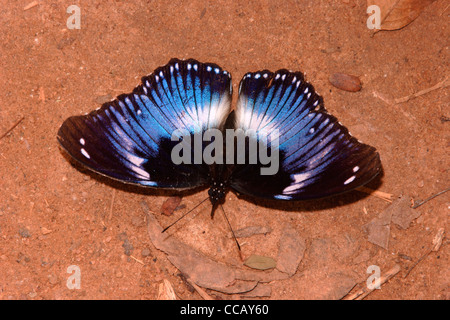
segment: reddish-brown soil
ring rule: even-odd
[[[169,194],[120,185],[79,170],[70,163],[57,144],[56,135],[58,128],[67,117],[88,112],[118,94],[130,92],[142,77],[175,57],[217,63],[232,74],[235,93],[240,79],[247,71],[287,69],[303,71],[324,98],[326,108],[348,127],[354,136],[378,148],[385,174],[368,187],[418,201],[449,187],[449,88],[440,88],[397,105],[388,102],[433,86],[449,75],[449,7],[446,1],[436,0],[410,25],[398,31],[372,33],[366,26],[366,0],[300,1],[115,1],[93,4],[89,2],[45,1],[25,11],[26,2],[4,1],[0,9],[0,136],[24,117],[14,129],[0,140],[0,299],[156,299],[163,279],[168,279],[178,299],[202,299],[180,276],[179,272],[151,242],[146,229],[147,218],[140,204],[144,199],[164,227],[206,197],[206,191],[184,195],[181,203],[185,207],[168,216],[158,214]],[[378,265],[382,274],[398,263],[402,271],[365,299],[450,299],[448,243],[445,237],[439,252],[431,252],[408,273],[408,269],[427,251],[440,227],[448,231],[449,193],[435,198],[418,208],[421,215],[405,230],[391,224],[388,250],[368,242],[367,225],[390,204],[382,199],[355,191],[345,195],[323,200],[292,203],[269,202],[239,197],[229,192],[224,207],[234,230],[257,225],[271,228],[271,233],[241,239],[243,258],[256,254],[276,258],[281,232],[286,225],[292,226],[305,240],[305,254],[294,276],[270,283],[270,299],[337,298],[345,294],[339,280],[343,274],[358,284],[352,293],[365,283],[367,266]],[[227,224],[220,213],[212,221],[206,204],[195,216],[187,217],[171,235],[214,259],[226,263],[241,264]],[[363,89],[357,93],[338,90],[330,85],[328,77],[337,71],[359,76]],[[81,10],[81,30],[69,30],[66,25],[67,6],[78,4]],[[67,268],[72,265],[78,266],[81,273],[81,289],[69,289]],[[238,299],[242,296],[205,289],[213,298]]]

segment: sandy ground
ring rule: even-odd
[[[301,1],[286,0],[280,1],[113,1],[94,4],[90,2],[46,1],[24,11],[29,1],[6,1],[0,7],[0,135],[24,118],[15,128],[0,140],[0,299],[157,299],[165,278],[179,299],[202,299],[163,252],[154,248],[147,230],[148,217],[140,205],[145,200],[161,225],[166,226],[207,196],[206,191],[182,195],[182,207],[170,216],[160,215],[160,207],[170,194],[123,186],[78,170],[68,161],[56,142],[57,129],[67,117],[90,111],[119,94],[130,92],[142,77],[175,57],[217,63],[232,74],[235,93],[240,79],[247,71],[287,69],[303,71],[324,98],[325,106],[359,139],[376,147],[381,155],[385,175],[368,187],[417,202],[447,188],[449,180],[449,88],[441,88],[399,104],[388,102],[433,86],[449,75],[449,9],[446,0],[435,1],[410,25],[400,30],[373,35],[366,25],[366,2],[361,0]],[[379,266],[382,275],[398,263],[402,270],[380,289],[373,292],[365,299],[450,299],[448,243],[446,237],[439,251],[430,253],[408,273],[409,269],[427,252],[439,228],[448,229],[449,193],[437,197],[416,209],[419,215],[405,230],[390,222],[387,249],[370,242],[367,225],[378,218],[390,204],[381,198],[355,191],[345,195],[324,200],[290,203],[271,202],[241,198],[230,191],[224,206],[234,230],[252,226],[270,227],[270,232],[240,239],[244,259],[254,254],[276,258],[285,226],[292,227],[305,243],[304,255],[294,275],[266,283],[264,299],[342,298],[355,284],[352,294],[364,286],[369,265]],[[220,263],[237,266],[242,264],[223,216],[209,217],[209,206],[205,205],[193,216],[188,217],[171,233],[172,237]],[[335,71],[357,75],[363,83],[362,91],[354,93],[339,90],[330,85],[328,78]],[[70,15],[65,11],[73,3],[81,8],[81,29],[69,30],[65,24]],[[214,299],[240,299],[245,295],[203,289]],[[73,264],[80,274],[81,286],[78,290],[67,284]]]

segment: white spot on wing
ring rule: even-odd
[[[80,144],[84,146],[85,145],[85,141],[84,138],[80,138],[79,143],[80,141]]]
[[[355,173],[360,169],[359,166],[355,166],[353,169],[354,174]]]
[[[126,156],[128,160],[129,161],[135,165],[139,167],[141,166],[144,161],[144,159],[128,153]]]
[[[81,148],[81,152],[86,158],[90,159],[90,156],[87,151],[83,148]]]
[[[356,177],[357,176],[353,176],[351,177],[344,182],[344,185],[346,185],[354,181]]]
[[[311,175],[311,173],[309,172],[305,172],[303,173],[291,175],[291,179],[295,180],[294,181],[294,182],[283,190],[283,194],[291,194],[293,193],[304,186],[304,184],[303,182],[308,179]]]

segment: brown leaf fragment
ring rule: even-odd
[[[359,78],[355,76],[342,73],[333,73],[329,78],[330,83],[335,87],[342,90],[351,92],[355,92],[360,91],[362,87],[361,82]]]
[[[379,216],[371,220],[367,225],[368,237],[368,241],[381,247],[388,250],[388,246],[390,235],[390,224],[392,216],[392,212],[389,210],[383,210],[379,215]]]
[[[245,265],[251,268],[261,270],[273,269],[277,265],[276,261],[272,258],[264,256],[256,255],[252,255],[248,258],[247,258],[243,265]]]
[[[239,296],[244,297],[251,298],[258,297],[270,297],[271,295],[271,286],[268,284],[259,283],[254,289],[246,293],[244,293]]]
[[[261,226],[250,226],[248,227],[242,228],[235,231],[235,236],[238,238],[243,238],[248,237],[259,234],[264,234],[264,235],[271,232],[273,230],[269,227]]]
[[[279,242],[279,246],[277,262],[277,269],[290,275],[292,275],[296,273],[299,264],[303,257],[306,248],[305,243],[305,239],[301,237],[295,229],[288,225],[284,229]]]
[[[381,30],[397,30],[402,28],[406,26],[417,18],[426,7],[436,0],[367,0],[367,6],[376,5],[380,8],[381,22]]]
[[[409,228],[410,224],[413,220],[417,218],[421,215],[420,211],[411,208],[409,198],[403,196],[393,202],[386,210],[390,210],[392,214],[392,221],[398,226],[403,229]]]
[[[333,272],[326,268],[316,268],[304,271],[301,275],[301,280],[297,284],[297,291],[295,294],[295,299],[322,300],[337,300],[343,297],[354,287],[357,282],[357,277],[352,272],[344,271]]]
[[[179,205],[181,202],[182,198],[178,196],[174,196],[167,198],[161,207],[161,213],[167,216],[173,215],[172,214]]]
[[[259,281],[264,282],[268,282],[286,278],[285,274],[272,270],[269,272],[256,271],[226,264],[214,260],[201,253],[190,246],[165,233],[162,233],[162,228],[150,210],[145,202],[141,202],[142,207],[147,214],[148,218],[148,233],[153,244],[157,249],[162,251],[166,254],[169,261],[192,282],[201,287],[210,289],[221,292],[230,294],[248,292],[254,289]]]

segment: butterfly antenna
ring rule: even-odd
[[[163,233],[166,231],[175,224],[187,215],[198,207],[210,198],[208,196],[207,198],[203,200],[195,206],[192,209],[185,213],[183,215],[168,226],[162,230],[162,234]]]
[[[221,208],[224,216],[227,222],[232,234],[236,244],[239,251],[240,253],[241,251],[241,249],[238,241],[233,230],[229,221],[226,215],[222,205],[220,205]]]

